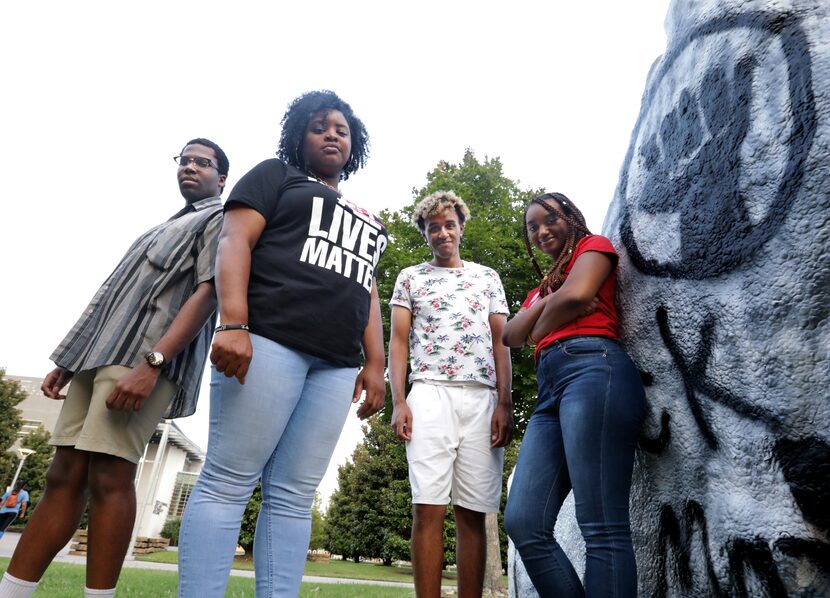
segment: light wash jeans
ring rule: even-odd
[[[253,356],[244,386],[216,371],[212,370],[209,442],[205,464],[188,502],[181,527],[179,557],[179,596],[183,598],[220,598],[224,596],[245,506],[261,477],[263,501],[256,528],[254,554],[257,598],[298,596],[309,541],[314,494],[327,468],[350,407],[357,369],[338,366],[252,334]]]
[[[525,433],[505,511],[505,528],[516,547],[540,597],[599,597],[634,598],[637,594],[637,575],[629,522],[629,497],[635,446],[646,409],[644,390],[636,367],[617,342],[601,337],[576,337],[556,343],[544,351],[537,365],[538,401]],[[572,489],[574,494],[576,517],[586,544],[586,565],[584,588],[571,563],[553,536],[555,522],[562,504]]]

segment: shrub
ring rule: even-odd
[[[161,537],[166,538],[170,540],[170,546],[178,546],[178,540],[182,518],[176,517],[167,520],[164,525],[160,533]]]

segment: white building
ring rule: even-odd
[[[158,425],[138,467],[136,477],[137,499],[137,510],[135,536],[158,536],[167,518],[181,516],[193,486],[204,462],[204,451],[183,434],[172,420],[162,420]],[[21,438],[42,426],[52,434],[63,402],[47,398],[40,390],[42,378],[14,376],[6,374],[7,379],[18,381],[28,396],[18,406],[22,413],[24,425],[19,434]]]

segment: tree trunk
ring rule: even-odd
[[[504,594],[504,587],[502,581],[502,564],[500,551],[500,547],[498,523],[498,513],[487,513],[485,521],[486,531],[486,560],[484,582],[484,596],[498,596]]]

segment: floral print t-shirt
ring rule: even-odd
[[[403,269],[398,276],[390,304],[408,308],[413,315],[409,338],[410,362],[411,369],[410,381],[421,380],[473,381],[495,388],[496,378],[489,315],[509,313],[503,288],[498,274],[490,268],[471,262],[464,262],[462,268],[443,268],[424,263]]]

